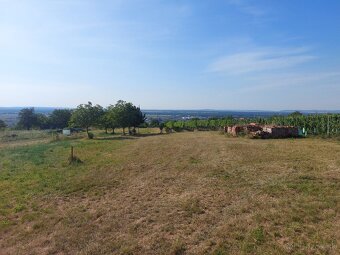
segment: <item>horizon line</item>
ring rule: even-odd
[[[296,111],[309,112],[340,112],[340,109],[336,109],[332,110],[328,109],[289,109],[273,110],[245,109],[209,109],[199,108],[195,109],[191,108],[168,109],[170,108],[160,109],[155,108],[153,109],[145,109],[141,108],[142,111],[229,111],[234,112],[232,111],[243,112],[292,112]],[[56,106],[0,106],[0,108],[22,108],[20,109],[27,108],[36,108],[55,109],[74,109],[77,107],[60,106],[54,107]]]

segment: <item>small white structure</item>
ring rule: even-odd
[[[68,136],[72,135],[71,134],[71,130],[69,129],[63,129],[63,132],[62,130],[63,135]]]

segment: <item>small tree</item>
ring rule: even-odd
[[[165,129],[165,123],[161,122],[157,119],[152,119],[150,123],[150,127],[159,128],[160,130],[161,135],[163,132],[164,127]]]
[[[165,124],[163,122],[159,124],[160,133],[163,134],[163,130],[165,126]]]
[[[102,117],[103,113],[103,108],[99,105],[94,105],[93,106],[91,102],[88,102],[88,104],[82,104],[77,107],[72,114],[71,119],[71,121],[72,125],[80,127],[85,128],[87,133],[88,138],[90,138],[94,136],[90,135],[89,130],[90,127],[100,125],[100,121]]]
[[[7,126],[7,125],[4,121],[0,119],[0,130],[4,130]]]
[[[37,124],[37,119],[38,119],[36,114],[34,108],[23,108],[19,113],[19,120],[18,125],[21,129],[22,128],[29,130],[34,126]]]

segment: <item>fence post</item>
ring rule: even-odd
[[[74,158],[74,149],[72,145],[71,147],[71,157],[70,157],[72,161]]]

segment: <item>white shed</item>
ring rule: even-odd
[[[63,129],[63,135],[68,136],[72,135],[71,134],[71,130],[69,129]]]

